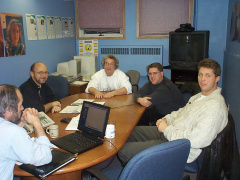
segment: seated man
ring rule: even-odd
[[[180,91],[179,90],[173,82],[166,78],[163,73],[163,66],[159,63],[153,63],[148,66],[147,65],[147,70],[149,78],[149,80],[140,90],[135,93],[134,94],[134,100],[147,108],[144,113],[139,122],[138,125],[149,125],[149,123],[154,124],[156,124],[156,121],[161,118],[165,116],[165,115],[177,110],[185,105],[185,103]]]
[[[38,166],[43,165],[49,163],[52,159],[51,148],[57,147],[51,144],[45,133],[41,123],[38,117],[38,112],[35,108],[30,108],[23,110],[22,101],[23,103],[23,98],[18,88],[11,85],[0,85],[0,136],[2,137],[0,143],[0,180],[8,180],[13,179],[13,171],[16,161],[21,162],[27,164],[32,164]],[[36,137],[34,142],[30,137],[27,133],[26,130],[21,127],[26,123],[25,122],[32,124],[35,130]]]
[[[89,82],[87,87],[85,91],[86,93],[90,93],[96,96],[94,97],[96,98],[110,98],[117,95],[122,95],[132,93],[132,86],[128,78],[125,73],[118,69],[119,63],[119,61],[114,55],[110,54],[103,58],[102,63],[103,69],[95,73],[92,77],[90,82]],[[107,93],[103,92],[107,91]]]
[[[40,113],[40,111],[47,112],[51,109],[52,109],[52,113],[61,111],[61,104],[58,99],[54,94],[49,86],[45,83],[48,77],[48,70],[45,64],[44,64],[40,62],[36,62],[31,66],[30,73],[30,78],[20,86],[20,90],[23,96],[24,101],[23,102],[23,106],[26,108],[30,107],[32,108],[36,108]]]
[[[124,165],[135,155],[141,151],[157,144],[184,138],[190,140],[191,144],[190,153],[187,162],[190,163],[194,161],[200,154],[202,150],[201,149],[211,144],[218,134],[223,130],[227,123],[228,110],[223,97],[221,94],[221,88],[217,88],[217,84],[220,79],[221,69],[219,64],[215,61],[211,59],[205,59],[200,62],[198,66],[198,80],[201,90],[201,92],[193,96],[184,107],[165,116],[157,121],[156,126],[136,126],[124,147],[119,151],[118,156]]]

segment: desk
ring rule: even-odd
[[[79,180],[81,176],[81,170],[92,166],[104,161],[113,156],[121,149],[142,115],[145,109],[146,108],[134,102],[133,98],[133,94],[129,94],[131,95],[116,96],[110,99],[95,99],[95,101],[104,101],[106,106],[110,106],[111,108],[109,118],[115,121],[116,130],[115,133],[115,138],[111,139],[111,141],[117,149],[117,151],[110,143],[106,141],[101,145],[93,149],[78,155],[78,159],[73,162],[65,167],[56,172],[52,175],[47,178],[49,180],[57,180],[70,179],[72,180],[77,179]],[[63,117],[73,117],[79,114],[64,114],[58,113],[50,114],[52,113],[47,113],[55,122],[59,127],[59,137],[75,132],[73,131],[65,131],[67,124],[59,122]],[[83,93],[66,97],[61,100],[62,109],[73,102],[78,99],[94,99],[94,95]],[[14,174],[18,176],[23,176],[22,179],[24,180],[37,179],[27,172],[22,170],[16,165],[14,170]],[[51,141],[52,139],[48,136]]]

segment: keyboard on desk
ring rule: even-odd
[[[82,132],[76,131],[76,132],[62,137],[52,141],[52,143],[72,153],[77,154],[75,153],[79,154],[91,149],[100,145],[100,144],[104,144],[102,140]]]

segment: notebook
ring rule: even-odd
[[[22,169],[32,174],[36,177],[40,179],[44,179],[59,169],[65,166],[70,163],[76,159],[75,155],[69,153],[63,152],[55,149],[53,150],[52,151],[52,161],[48,164],[40,166],[36,166],[28,164],[23,164],[19,166]]]
[[[78,125],[78,130],[80,131],[75,131],[75,133],[70,134],[54,140],[50,141],[57,146],[62,148],[70,152],[75,154],[79,154],[103,144],[103,142],[100,138],[104,138],[109,115],[110,111],[110,107],[105,106],[100,104],[97,104],[92,102],[84,101],[82,107],[81,114]]]

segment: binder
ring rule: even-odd
[[[76,155],[68,153],[54,149],[53,151],[52,149],[52,161],[48,164],[47,164],[40,166],[36,166],[28,164],[23,164],[19,166],[22,169],[32,174],[36,177],[40,179],[44,179],[61,168],[72,162],[76,159]]]

